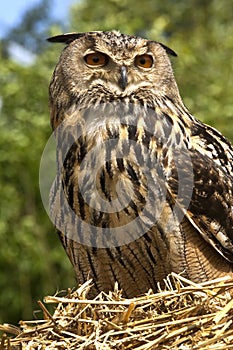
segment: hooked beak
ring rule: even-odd
[[[124,89],[125,91],[125,89],[127,85],[128,80],[127,77],[127,70],[125,66],[122,66],[120,71],[120,75],[119,84],[123,91]]]

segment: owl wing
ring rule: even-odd
[[[198,233],[220,253],[228,261],[233,262],[233,169],[233,150],[232,146],[218,131],[199,122],[193,127],[193,146],[189,151],[189,155],[192,165],[192,169],[184,164],[185,157],[178,155],[168,181],[168,192],[173,203],[178,203],[185,216]],[[189,204],[186,210],[182,209],[182,200],[178,199],[179,175],[176,168],[179,162],[186,177],[193,176],[192,180],[193,188]]]

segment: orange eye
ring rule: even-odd
[[[151,68],[153,64],[153,59],[151,55],[146,54],[142,55],[136,56],[135,61],[135,65],[139,67],[146,68]]]
[[[103,66],[108,63],[108,58],[105,54],[98,52],[94,52],[96,53],[91,53],[86,55],[84,58],[87,64],[91,66]]]

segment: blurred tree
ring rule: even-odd
[[[51,12],[53,1],[42,0],[36,4],[30,5],[18,22],[14,27],[10,29],[4,40],[5,45],[6,45],[12,42],[16,43],[26,49],[30,52],[39,54],[45,47],[45,37],[48,29],[52,23]]]
[[[63,30],[58,24],[52,24],[49,12],[48,1],[44,0],[37,6],[28,11],[16,27],[6,38],[7,45],[13,40],[37,55],[32,65],[23,66],[14,62],[7,54],[0,57],[1,74],[0,79],[0,186],[1,190],[0,213],[0,240],[1,244],[0,267],[0,322],[13,322],[32,317],[32,310],[37,308],[35,301],[44,295],[75,284],[73,272],[51,223],[42,205],[39,191],[38,176],[40,159],[45,145],[50,133],[47,89],[52,72],[62,47],[58,45],[47,45],[44,40],[48,34],[53,35],[60,34]],[[174,60],[174,67],[181,93],[187,105],[195,116],[216,127],[233,141],[233,112],[232,101],[233,81],[232,77],[233,57],[232,53],[233,43],[233,14],[231,1],[184,0],[172,1],[146,0],[142,2],[138,0],[82,0],[73,5],[70,11],[70,26],[67,31],[107,30],[118,29],[126,33],[139,35],[155,40],[161,41],[174,49],[179,54],[179,58]],[[0,50],[4,54],[2,42]]]
[[[48,96],[48,85],[60,48],[55,46],[51,47],[39,55],[31,66],[22,66],[8,58],[0,58],[1,73],[0,78],[0,178],[1,193],[0,210],[0,239],[1,243],[0,266],[0,322],[15,322],[32,316],[32,310],[37,308],[36,301],[47,293],[52,293],[61,288],[75,285],[73,273],[52,225],[43,207],[39,190],[39,166],[42,153],[47,140],[51,133],[49,121]]]

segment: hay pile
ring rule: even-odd
[[[66,297],[52,296],[44,297],[44,303],[38,302],[43,311],[44,319],[31,321],[20,321],[20,327],[5,325],[0,326],[6,334],[1,338],[0,350],[30,349],[67,349],[71,350],[82,349],[123,349],[145,350],[152,349],[164,349],[177,350],[200,349],[204,350],[215,349],[233,349],[233,301],[230,296],[229,289],[233,288],[233,281],[227,277],[199,284],[195,284],[178,275],[173,273],[165,280],[166,286],[165,290],[160,290],[155,294],[149,292],[141,297],[130,299],[121,298],[121,293],[116,286],[114,291],[107,294],[102,292],[93,300],[87,300],[86,296],[91,286],[90,280],[73,292],[69,291]],[[58,304],[52,316],[45,305],[53,303]]]

